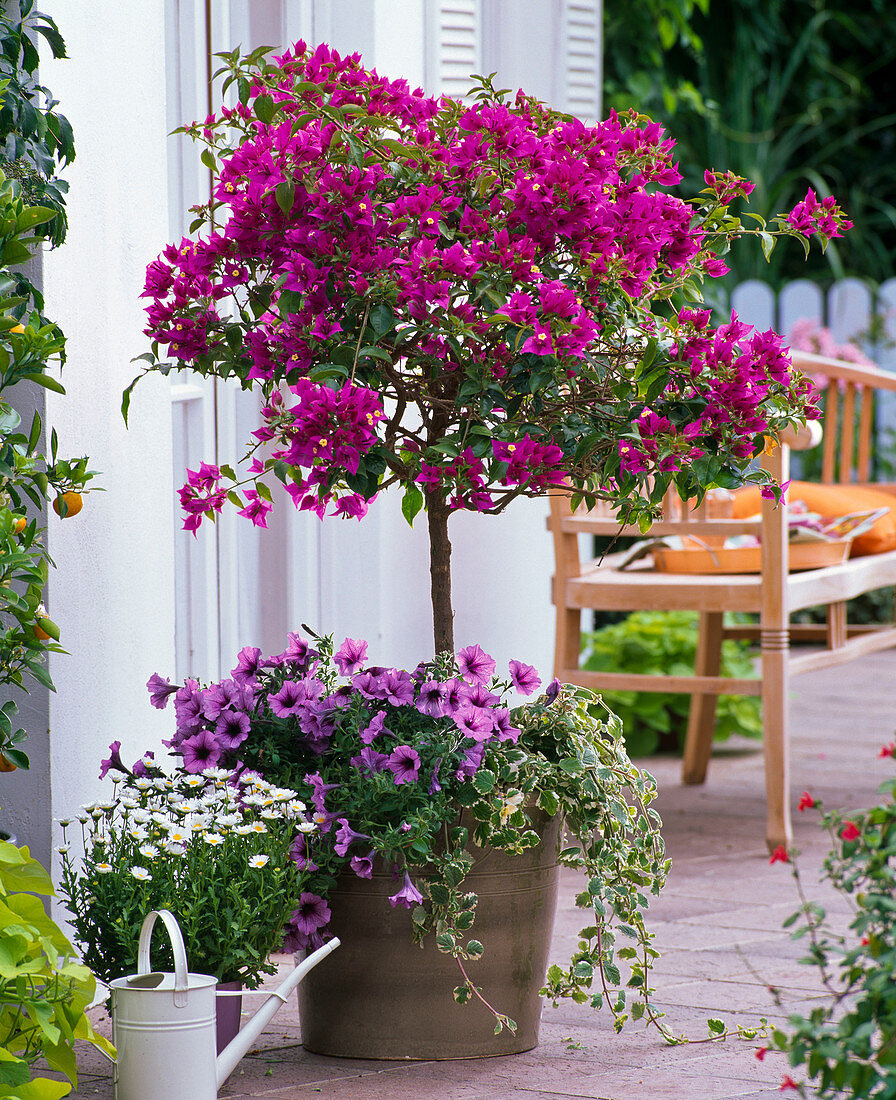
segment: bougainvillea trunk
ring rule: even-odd
[[[448,534],[448,521],[450,510],[448,503],[436,493],[430,493],[427,505],[427,514],[430,549],[431,596],[433,616],[433,630],[435,653],[454,653],[453,612],[451,598],[451,545]]]

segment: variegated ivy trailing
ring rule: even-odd
[[[586,500],[603,499],[646,526],[671,483],[686,497],[699,497],[707,487],[763,478],[749,468],[767,433],[813,413],[809,384],[794,373],[778,335],[755,332],[735,317],[715,328],[702,304],[701,284],[728,270],[722,256],[737,237],[756,235],[767,254],[780,234],[825,243],[850,225],[834,201],[811,195],[772,225],[745,221],[731,209],[753,189],[743,178],[708,169],[702,193],[687,201],[669,193],[679,179],[672,140],[643,116],[616,117],[591,126],[477,76],[467,100],[437,99],[364,69],[359,57],[299,43],[279,57],[266,50],[222,54],[223,91],[235,93],[235,104],[183,129],[198,142],[214,180],[211,202],[197,209],[191,237],[169,245],[147,271],[147,370],[189,369],[207,377],[234,378],[264,395],[262,417],[240,468],[203,462],[180,491],[189,531],[218,514],[228,501],[261,527],[274,504],[269,481],[279,479],[298,508],[362,518],[378,493],[399,485],[408,522],[423,508],[429,524],[435,652],[453,652],[448,517],[458,508],[498,514],[519,496],[539,495],[565,483]]]

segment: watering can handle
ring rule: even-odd
[[[138,975],[150,973],[150,945],[153,928],[157,918],[161,918],[169,935],[174,956],[175,972],[174,1003],[177,1008],[187,1006],[188,970],[186,952],[182,934],[176,919],[170,911],[164,909],[157,911],[152,911],[146,915],[141,928],[138,947]]]

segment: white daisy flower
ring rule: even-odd
[[[195,833],[204,831],[211,824],[211,819],[206,815],[198,814],[194,814],[187,823],[189,828]]]
[[[306,834],[316,831],[317,825],[312,821],[302,821],[296,825],[297,831]]]
[[[179,827],[175,826],[168,830],[167,844],[185,845],[190,840],[190,834]]]
[[[242,823],[242,815],[238,813],[221,814],[217,819],[217,824],[221,827],[228,827],[236,826]]]
[[[236,835],[244,836],[254,832],[252,825],[248,824],[243,824],[235,827],[233,831]]]
[[[136,809],[140,805],[138,801],[132,798],[124,796],[119,799],[119,806],[125,810]]]
[[[104,874],[111,873],[113,869],[112,865],[107,862],[100,862],[95,864],[94,865],[94,870],[99,873]]]
[[[157,846],[153,844],[146,844],[140,846],[138,850],[141,855],[149,859],[155,859],[159,854],[159,850]]]
[[[135,777],[132,781],[132,785],[141,791],[146,791],[152,788],[153,784],[152,780],[147,777]]]
[[[66,818],[57,819],[57,823],[63,828],[65,828],[71,825],[72,819]]]
[[[250,824],[249,828],[249,832],[260,834],[267,833],[267,828],[263,822],[259,821]]]
[[[152,813],[148,810],[144,808],[135,808],[130,815],[133,821],[143,824],[147,823],[152,820]]]
[[[127,835],[132,839],[136,841],[141,842],[148,839],[148,831],[141,825],[131,827],[127,831]]]
[[[185,845],[182,843],[169,838],[164,844],[164,848],[165,852],[171,855],[180,856],[184,855],[186,851]]]
[[[209,779],[220,782],[225,782],[230,779],[231,773],[228,769],[212,767],[203,770],[202,775]]]
[[[294,813],[304,813],[307,807],[305,803],[298,799],[292,799],[287,806],[288,810]]]
[[[56,852],[60,854],[65,854],[69,852],[70,847],[67,843],[63,845],[56,846]]]
[[[275,806],[267,807],[261,810],[260,816],[268,820],[278,820],[282,818],[282,813],[280,808]]]
[[[77,814],[75,818],[79,823],[84,824],[88,822],[89,818],[89,814],[81,812]]]
[[[181,780],[181,784],[186,788],[196,790],[204,788],[206,784],[206,780],[202,775],[194,774],[184,776]]]
[[[224,842],[224,838],[220,833],[212,832],[208,832],[203,835],[203,840],[211,846],[219,846]]]
[[[96,808],[97,808],[105,812],[107,812],[115,809],[115,801],[102,801],[96,803]]]
[[[151,881],[152,877],[149,871],[145,868],[138,865],[131,866],[130,872],[133,877],[139,881]]]
[[[253,868],[263,868],[269,861],[270,856],[264,855],[255,855],[249,858],[249,866]]]

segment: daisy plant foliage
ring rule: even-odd
[[[268,956],[282,944],[282,928],[301,890],[302,875],[289,853],[297,838],[317,831],[295,791],[278,787],[248,772],[238,778],[214,767],[164,770],[149,752],[130,769],[122,762],[119,743],[114,741],[101,768],[102,777],[112,772],[112,798],[84,806],[74,819],[62,821],[60,896],[64,899],[84,961],[103,982],[136,971],[140,928],[147,912],[164,908],[173,912],[182,930],[190,969],[216,977],[220,982],[240,981],[249,989],[257,988],[263,975],[277,972]],[[155,968],[173,970],[170,945],[160,940],[152,947]]]
[[[578,499],[609,501],[626,519],[648,525],[665,491],[673,483],[683,497],[700,497],[707,487],[764,478],[749,465],[764,447],[764,436],[813,413],[809,384],[794,373],[779,335],[755,331],[734,316],[715,328],[702,302],[702,284],[728,270],[723,257],[734,239],[752,234],[768,255],[780,235],[826,243],[850,225],[834,201],[807,201],[771,222],[731,210],[753,189],[745,179],[709,169],[702,192],[688,201],[670,193],[680,179],[672,142],[658,125],[635,113],[589,125],[477,76],[467,100],[431,97],[363,68],[359,57],[299,43],[279,57],[266,50],[221,54],[223,89],[233,104],[182,130],[204,146],[202,159],[214,178],[211,201],[197,209],[191,237],[170,244],[147,268],[147,370],[189,370],[259,390],[262,408],[241,466],[203,462],[179,493],[188,531],[231,505],[256,525],[266,526],[278,480],[299,510],[361,518],[380,492],[397,485],[409,523],[425,508],[431,537],[435,651],[452,652],[448,516],[457,509],[499,514],[515,499],[570,485]]]

